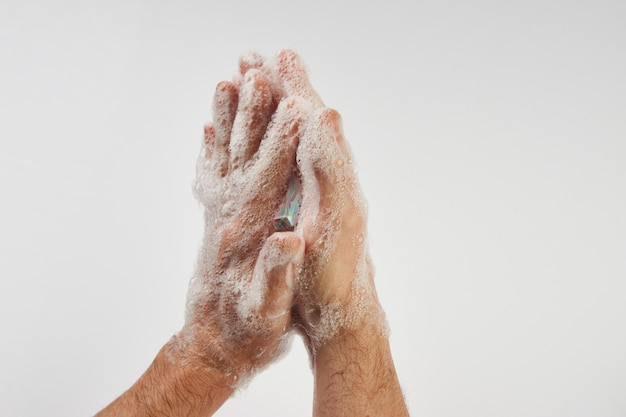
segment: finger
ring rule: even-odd
[[[256,69],[250,69],[245,75],[241,86],[237,111],[232,130],[230,145],[230,156],[231,170],[237,169],[243,166],[254,154],[258,150],[259,144],[264,135],[271,117],[272,110],[272,98],[269,85],[264,75]]]
[[[285,97],[281,82],[275,70],[275,60],[268,60],[263,56],[256,52],[248,52],[240,57],[239,66],[239,72],[240,70],[239,79],[252,69],[260,70],[265,76],[271,89],[272,98],[274,103],[279,103],[281,99]]]
[[[277,71],[282,83],[285,96],[295,95],[303,98],[317,108],[323,107],[323,103],[321,99],[312,87],[309,81],[306,69],[300,57],[294,52],[290,50],[280,50],[277,55]]]
[[[252,278],[243,291],[240,301],[237,307],[239,316],[243,319],[254,317],[261,317],[263,321],[275,319],[287,314],[291,309],[293,297],[293,286],[294,280],[293,269],[288,265],[301,262],[304,254],[304,243],[300,237],[292,232],[285,232],[272,234],[265,242],[259,253],[254,269]]]
[[[344,210],[344,203],[352,197],[357,197],[356,176],[351,165],[351,159],[349,150],[343,138],[340,114],[334,110],[325,108],[317,111],[312,121],[308,124],[305,132],[300,140],[297,152],[297,166],[301,175],[302,189],[302,202],[300,210],[298,229],[302,231],[308,244],[315,242],[323,232],[329,228],[336,229],[340,227],[341,214]]]
[[[260,69],[263,65],[265,60],[263,56],[256,52],[252,51],[245,54],[240,57],[239,64],[239,69],[242,76],[246,74],[250,69]]]
[[[325,108],[317,113],[313,121],[309,126],[301,147],[298,151],[298,160],[302,162],[302,175],[310,179],[315,178],[319,188],[320,199],[323,207],[324,199],[333,195],[340,183],[346,181],[346,166],[351,160],[349,150],[344,140],[341,124],[341,118],[338,112],[333,109]]]
[[[193,192],[196,198],[206,207],[205,216],[209,216],[216,211],[213,209],[219,200],[215,197],[218,189],[217,182],[221,178],[215,174],[216,169],[214,161],[215,157],[215,126],[210,122],[205,124],[204,129],[203,141],[201,151],[196,164],[196,177],[193,186]]]
[[[327,146],[332,147],[335,145],[343,156],[349,158],[351,154],[348,143],[345,140],[342,125],[342,119],[340,114],[337,110],[330,108],[326,108],[319,110],[316,114],[314,124],[315,129],[319,132],[318,137],[318,141]],[[335,161],[335,166],[342,166],[342,164]]]
[[[275,233],[267,239],[259,261],[264,264],[263,268],[266,272],[265,281],[265,296],[259,312],[269,320],[276,320],[274,327],[282,330],[290,321],[290,312],[293,305],[295,273],[294,264],[300,263],[304,255],[304,241],[296,234],[292,232]]]
[[[238,103],[238,93],[237,88],[233,83],[226,81],[222,81],[217,85],[213,102],[213,123],[215,131],[215,142],[213,154],[214,167],[220,176],[224,176],[228,172],[229,154],[229,145]]]
[[[258,213],[269,218],[273,215],[283,198],[287,188],[290,175],[294,172],[296,151],[301,134],[304,129],[305,115],[302,99],[294,96],[281,102],[278,107],[271,122],[266,135],[261,144],[253,165],[249,173],[253,185],[257,191]]]
[[[203,141],[204,157],[208,160],[210,160],[213,153],[214,148],[215,144],[215,129],[213,123],[209,122],[204,125],[203,137]]]

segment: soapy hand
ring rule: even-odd
[[[298,223],[295,232],[304,238],[306,246],[304,261],[299,265],[295,299],[297,310],[296,324],[304,330],[310,352],[314,355],[317,349],[343,329],[354,329],[366,324],[375,326],[383,335],[386,331],[386,322],[378,301],[373,281],[373,271],[366,240],[367,207],[361,192],[348,144],[344,140],[339,112],[325,106],[310,84],[306,71],[299,57],[293,51],[283,50],[272,60],[265,60],[257,54],[244,55],[240,62],[240,70],[244,73],[252,68],[261,70],[271,82],[272,94],[275,100],[286,101],[299,98],[305,101],[305,126],[297,151],[297,165],[303,188],[303,199]]]
[[[237,81],[220,83],[215,92],[213,108],[213,122],[206,125],[203,148],[197,164],[196,196],[205,207],[205,234],[196,271],[189,288],[187,306],[186,322],[177,342],[184,345],[184,350],[200,357],[207,365],[218,369],[236,380],[249,374],[273,360],[282,352],[290,326],[294,289],[294,265],[301,262],[304,246],[302,239],[292,232],[272,233],[272,220],[286,191],[288,180],[294,170],[296,148],[301,135],[303,114],[301,100],[288,98],[277,105],[265,75],[256,69],[248,69]]]
[[[290,100],[297,96],[306,102],[306,123],[297,149],[297,168],[301,178],[303,198],[299,221],[294,232],[303,237],[306,246],[303,262],[299,265],[296,286],[294,324],[301,328],[311,359],[315,385],[313,411],[314,417],[327,417],[341,415],[379,415],[408,417],[408,412],[404,401],[391,355],[385,317],[378,300],[373,281],[374,272],[366,241],[367,208],[359,186],[350,151],[344,139],[339,113],[326,107],[310,85],[305,69],[298,56],[290,51],[280,51],[274,61],[265,61],[255,54],[241,59],[240,69],[260,68],[272,82],[273,97],[278,100]]]

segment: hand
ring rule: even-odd
[[[277,357],[282,352],[290,326],[294,286],[294,265],[302,261],[304,241],[294,233],[272,233],[273,218],[285,194],[289,178],[295,168],[295,155],[303,121],[302,100],[295,98],[283,100],[277,107],[265,76],[259,70],[249,69],[237,82],[223,82],[218,85],[214,98],[214,121],[205,127],[204,143],[197,167],[196,195],[205,206],[205,235],[195,275],[190,283],[185,324],[181,332],[163,347],[149,368],[130,389],[99,413],[98,417],[167,415],[174,416],[210,416],[227,400],[238,383]]]
[[[257,55],[244,56],[240,64],[240,69],[259,68],[272,80],[273,94],[279,101],[299,97],[307,102],[306,127],[300,141],[297,153],[297,165],[303,185],[303,200],[296,232],[304,238],[306,246],[304,260],[298,269],[295,324],[301,327],[311,356],[315,381],[313,416],[318,417],[345,415],[367,415],[408,416],[391,355],[385,318],[377,298],[373,280],[374,273],[366,243],[366,204],[360,190],[350,151],[342,133],[340,117],[336,111],[325,107],[309,83],[304,67],[296,54],[290,51],[280,51],[274,61],[265,61]]]
[[[305,244],[297,234],[290,232],[272,234],[272,220],[285,194],[289,178],[295,167],[295,154],[302,127],[303,110],[299,99],[282,100],[278,106],[272,97],[269,84],[263,73],[255,69],[248,69],[239,81],[219,83],[214,97],[213,122],[205,127],[204,143],[197,167],[196,196],[205,206],[205,235],[196,271],[189,288],[185,326],[178,339],[186,351],[191,352],[209,365],[219,369],[236,380],[269,363],[281,353],[291,321],[294,285],[294,265],[301,261]]]
[[[306,126],[297,151],[297,165],[303,185],[303,200],[300,213],[300,219],[295,231],[305,239],[306,255],[298,271],[298,282],[296,294],[297,324],[303,327],[312,353],[343,328],[351,329],[365,324],[374,325],[383,334],[386,330],[384,315],[379,305],[373,281],[373,269],[369,255],[366,240],[367,206],[360,189],[350,150],[344,139],[339,112],[326,107],[310,84],[305,68],[297,55],[291,51],[285,50],[279,52],[274,60],[265,61],[257,54],[248,54],[241,59],[240,68],[243,73],[251,68],[260,69],[272,82],[272,89],[275,100],[288,100],[298,96],[307,103]]]

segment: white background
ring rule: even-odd
[[[395,363],[413,416],[626,416],[626,1],[424,1],[390,0],[382,2],[296,1],[1,1],[0,15],[0,414],[7,416],[83,416],[95,413],[138,379],[167,339],[182,326],[187,285],[200,239],[201,215],[190,191],[203,123],[209,119],[213,86],[236,72],[238,55],[253,49],[269,55],[286,46],[299,52],[310,69],[312,82],[328,105],[340,111],[360,169],[362,185],[370,203],[370,235],[380,297],[388,315]],[[291,352],[217,412],[223,416],[309,416],[312,381],[302,343],[296,338]]]

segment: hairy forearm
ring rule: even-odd
[[[333,416],[408,416],[408,412],[404,401],[393,362],[387,337],[381,333],[378,326],[365,325],[355,330],[343,330],[319,349],[314,359],[315,388],[314,401],[314,417]]]
[[[162,348],[149,368],[131,388],[97,415],[95,417],[131,417],[166,416],[170,417],[183,416],[210,416],[226,401],[233,391],[231,381],[219,371],[208,366],[202,362],[182,352],[175,342],[170,342]]]

